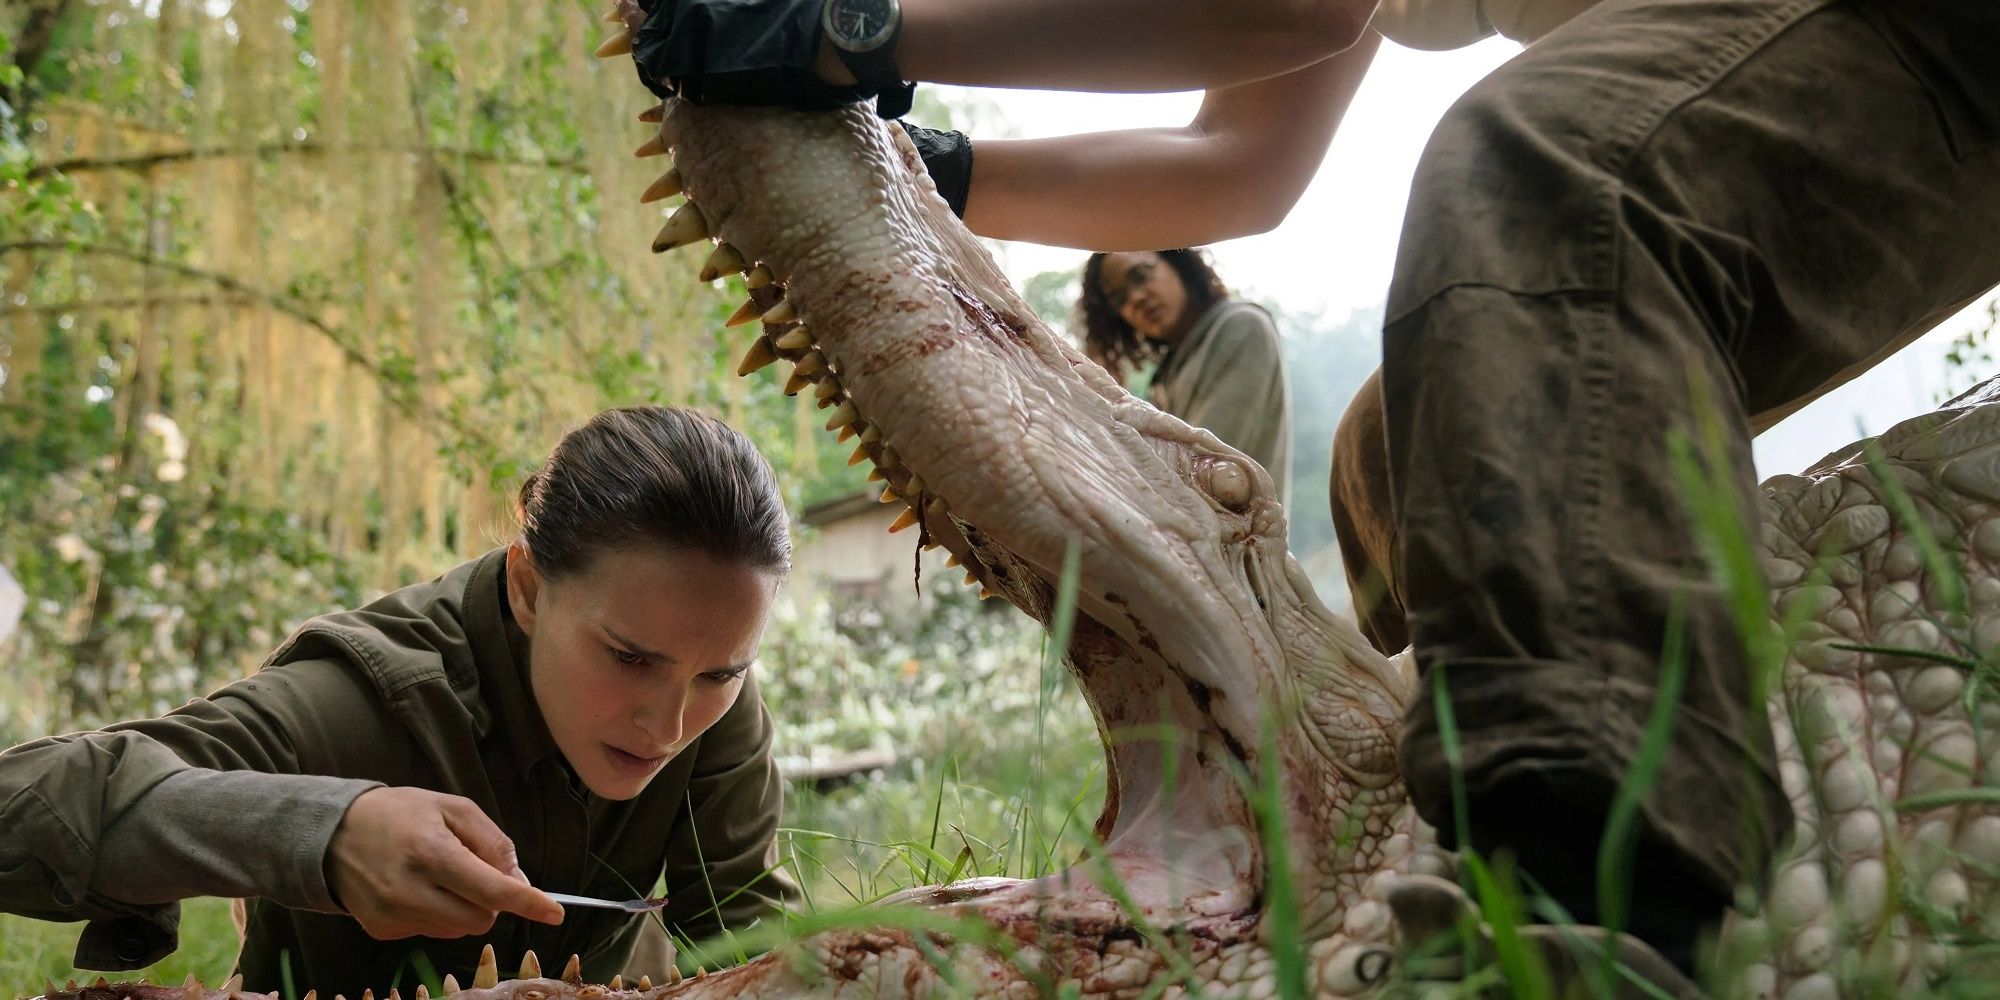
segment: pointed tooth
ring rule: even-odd
[[[415,996],[415,1000],[430,1000],[430,993],[427,985],[419,983],[416,989]]]
[[[859,464],[863,461],[867,460],[869,456],[868,447],[866,444],[858,444],[847,463],[849,467]]]
[[[995,596],[992,590],[982,586],[979,592],[979,599],[983,601],[990,599]]]
[[[622,975],[614,973],[606,985],[608,989],[615,992],[622,991],[623,987]]]
[[[77,991],[78,987],[76,980],[72,979],[67,979],[65,986],[65,992],[75,993]]]
[[[917,524],[920,518],[915,509],[906,507],[888,529],[890,533],[895,533]]]
[[[884,504],[897,502],[902,499],[900,494],[890,485],[885,484],[877,501]]]
[[[667,171],[648,186],[639,199],[642,204],[650,203],[683,193],[685,185],[681,174],[677,167]]]
[[[925,492],[927,484],[917,474],[912,473],[905,482],[904,489],[906,493],[912,496]]]
[[[768,337],[759,336],[753,343],[742,359],[736,371],[739,377],[747,376],[777,361],[778,357]]]
[[[243,989],[243,978],[241,974],[231,975],[219,991],[226,996],[232,996]],[[100,986],[104,982],[100,977]]]
[[[767,266],[760,264],[750,270],[746,276],[746,286],[752,290],[772,284],[775,280],[774,274]]]
[[[183,986],[183,993],[186,1000],[205,1000],[206,995],[203,985],[195,975],[191,972]],[[46,996],[52,996],[56,993],[51,983],[51,987],[47,992]]]
[[[705,967],[698,965],[693,978],[704,978],[707,974]]]
[[[517,979],[536,979],[541,978],[541,971],[539,963],[534,951],[530,949],[525,952],[517,975]]]
[[[652,245],[653,252],[658,253],[696,242],[707,237],[709,233],[708,223],[698,208],[692,202],[683,205],[670,216],[654,239]]]
[[[902,465],[902,460],[900,455],[893,446],[887,445],[882,447],[880,465],[884,468],[894,468]]]
[[[852,423],[859,418],[858,409],[851,400],[842,402],[826,425],[826,429],[830,431],[835,430]]]
[[[642,974],[639,981],[639,989],[642,991],[648,991],[653,989],[653,984],[649,975]]]
[[[459,984],[454,975],[447,973],[442,983],[445,995],[448,996],[455,994],[461,991]]]
[[[965,573],[964,580],[965,584],[969,585],[979,585],[979,581],[977,575],[973,572],[969,570]]]
[[[629,28],[622,28],[613,36],[605,40],[595,51],[595,55],[599,58],[607,58],[632,53],[632,36]]]
[[[926,505],[926,515],[935,519],[945,519],[949,514],[947,505],[942,497],[932,496]]]
[[[837,442],[844,443],[857,435],[853,425],[841,427],[838,433]]]
[[[498,985],[497,963],[492,945],[488,943],[483,949],[478,965],[475,970],[472,985],[473,989],[489,989]]]
[[[788,396],[795,396],[806,388],[812,385],[812,380],[794,371],[788,378],[783,390],[784,394]]]
[[[108,979],[103,976],[99,976],[95,982],[94,988],[99,989],[106,989],[109,985]]]
[[[309,989],[307,994],[305,995],[304,1000],[317,1000],[317,994],[316,989]]]
[[[663,122],[664,112],[664,102],[650,106],[641,112],[637,120],[643,123],[657,124]]]
[[[775,344],[779,349],[787,352],[807,350],[813,346],[812,334],[802,326],[786,331],[776,339]],[[781,308],[787,306],[788,302],[781,302],[763,317],[766,322],[772,322],[771,317]]]
[[[881,467],[877,466],[870,469],[867,477],[867,481],[872,482],[885,482],[887,478]]]
[[[815,392],[816,398],[823,401],[839,395],[842,391],[842,384],[836,376],[828,376],[820,381]]]
[[[763,318],[766,323],[773,324],[780,324],[792,322],[798,318],[792,302],[789,298],[781,301],[765,314]]]
[[[573,985],[581,985],[580,956],[574,953],[566,964],[560,977],[563,982]]]
[[[634,151],[635,157],[644,158],[663,155],[668,151],[662,136],[655,134]]]
[[[863,442],[871,444],[879,443],[882,439],[882,434],[879,428],[871,424],[861,432],[861,438]]]
[[[762,315],[762,311],[753,300],[746,300],[725,322],[725,326],[731,328],[744,325],[756,319]]]
[[[365,987],[362,995],[361,1000],[375,1000],[372,987]]]
[[[683,981],[683,976],[679,971],[677,966],[670,966],[667,970],[667,980],[669,984],[677,984]]]
[[[824,354],[817,350],[812,350],[798,360],[795,370],[801,374],[810,377],[818,374],[827,369],[828,365]]]
[[[699,274],[699,280],[706,282],[725,275],[742,273],[748,266],[738,251],[728,243],[719,243],[704,263]]]
[[[399,990],[399,987],[392,986],[387,1000],[402,1000]]]
[[[962,562],[956,553],[952,553],[947,556],[946,565],[949,568],[956,568],[962,566]]]

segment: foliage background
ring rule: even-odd
[[[717,322],[734,300],[695,285],[695,249],[658,260],[640,252],[658,218],[633,203],[655,169],[630,155],[647,131],[631,119],[647,98],[624,67],[587,58],[599,26],[585,6],[282,0],[111,2],[35,0],[4,7],[0,124],[0,556],[33,598],[9,657],[0,740],[164,708],[251,667],[298,619],[429,575],[506,537],[509,494],[560,432],[607,405],[669,401],[710,407],[753,436],[802,502],[849,487],[844,465],[816,447],[808,401],[783,398],[770,380],[729,377],[738,347]]]

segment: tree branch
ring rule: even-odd
[[[43,251],[117,258],[209,284],[244,299],[250,300],[297,320],[322,334],[348,361],[367,372],[381,384],[392,389],[387,395],[392,405],[408,416],[449,427],[461,441],[475,443],[490,450],[493,444],[462,421],[445,412],[426,406],[357,346],[347,334],[315,314],[306,303],[292,297],[256,288],[229,274],[211,271],[118,246],[45,240],[0,242],[0,255],[12,251]],[[0,308],[1,316],[17,307]]]
[[[30,77],[52,43],[56,29],[74,0],[28,0],[26,12],[18,35],[14,40],[13,64],[20,69],[24,77]],[[0,94],[19,116],[26,111],[27,84],[18,89],[10,88]]]
[[[271,142],[248,147],[195,147],[111,157],[79,157],[35,166],[28,171],[28,178],[35,178],[54,173],[70,174],[103,170],[143,170],[166,164],[212,159],[275,156],[322,156],[337,153],[387,154],[455,158],[467,161],[584,173],[587,169],[581,160],[513,157],[482,150],[395,145],[376,143],[328,143],[315,140],[300,142]]]

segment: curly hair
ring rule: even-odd
[[[1083,330],[1083,353],[1111,372],[1121,383],[1140,365],[1159,359],[1168,345],[1139,335],[1109,303],[1101,286],[1101,275],[1107,252],[1093,253],[1082,270],[1081,293],[1076,306],[1075,326]],[[1230,294],[1202,250],[1185,248],[1158,251],[1158,256],[1175,271],[1186,291],[1189,315],[1198,316]]]

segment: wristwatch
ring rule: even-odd
[[[903,80],[894,62],[894,47],[901,30],[901,12],[898,0],[826,0],[821,17],[821,27],[842,62],[862,86],[878,89],[877,111],[883,119],[898,118],[910,109],[915,86]]]

